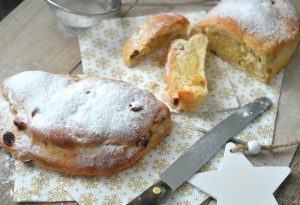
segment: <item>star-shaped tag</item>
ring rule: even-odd
[[[254,167],[242,153],[231,153],[229,150],[236,146],[232,143],[228,143],[226,146],[222,164],[219,170],[209,172],[199,173],[190,178],[188,182],[217,200],[218,205],[271,205],[276,205],[278,204],[273,194],[279,186],[289,174],[291,171],[289,167]]]

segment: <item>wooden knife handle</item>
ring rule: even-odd
[[[165,183],[163,181],[159,181],[150,187],[137,197],[127,204],[128,205],[158,205],[172,193],[172,189]]]

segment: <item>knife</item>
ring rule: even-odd
[[[271,100],[266,97],[261,97],[244,106],[224,120],[200,139],[163,172],[160,175],[160,180],[154,184],[126,205],[158,205],[187,180],[217,153],[220,148],[233,137],[237,135],[240,131],[269,108],[272,104]]]

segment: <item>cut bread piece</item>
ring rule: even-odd
[[[167,46],[170,42],[176,38],[185,36],[189,23],[187,19],[183,16],[172,14],[163,13],[151,17],[138,27],[131,37],[127,40],[123,46],[122,52],[124,64],[128,67],[134,67],[147,57],[147,56],[155,51],[160,48]]]
[[[218,56],[229,62],[233,66],[246,72],[250,75],[265,83],[270,83],[274,75],[279,72],[282,68],[288,64],[292,55],[296,49],[299,39],[299,25],[296,13],[294,8],[289,1],[277,0],[223,0],[215,7],[202,19],[194,26],[191,32],[192,35],[200,33],[205,34],[209,40],[208,49],[212,51]]]
[[[208,42],[207,37],[201,34],[193,35],[188,41],[182,39],[174,40],[171,45],[168,55],[166,69],[166,74],[165,79],[167,87],[165,92],[164,97],[168,104],[173,108],[180,111],[191,112],[197,110],[202,104],[207,95],[208,91],[207,86],[207,81],[205,75],[205,64],[206,50]]]

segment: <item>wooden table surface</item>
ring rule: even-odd
[[[78,40],[76,36],[71,36],[61,31],[57,25],[56,21],[45,1],[26,0],[20,5],[0,23],[0,81],[9,76],[25,70],[32,70],[37,69],[55,73],[81,73],[82,71]],[[300,137],[300,127],[298,129],[300,109],[294,113],[289,109],[299,107],[300,95],[297,91],[300,90],[300,72],[296,70],[287,69],[283,90],[289,90],[282,95],[279,108],[279,113],[275,138],[275,143],[284,142],[298,134]],[[259,164],[272,164],[289,165],[294,155],[291,165],[293,171],[291,175],[280,188],[275,195],[279,203],[283,205],[296,205],[300,204],[300,149],[298,148],[295,155],[296,146],[282,154],[271,158],[261,159]],[[122,10],[122,16],[135,16],[151,14],[170,11],[188,11],[207,10],[214,5],[217,1],[206,1],[206,3],[194,2],[189,2],[185,0],[140,0],[138,6],[133,7],[129,4],[135,0],[126,0]],[[13,179],[12,175],[14,167],[13,162],[7,154],[0,150],[0,205],[11,205],[15,204],[12,200]],[[300,15],[300,5],[299,0],[292,0],[292,1]],[[298,53],[294,58],[292,63],[299,64],[300,54],[299,48]],[[77,204],[74,202],[66,202],[64,203],[50,203],[53,204]],[[291,118],[295,119],[286,125],[286,120]],[[33,204],[31,203],[22,203],[25,204]],[[295,79],[297,75],[299,78]]]

